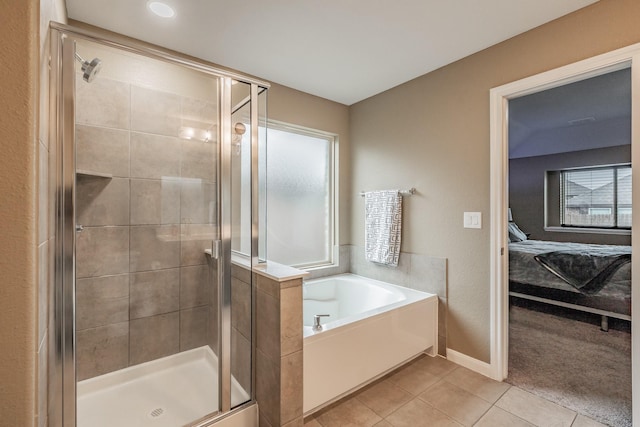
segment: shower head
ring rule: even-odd
[[[81,69],[83,73],[83,79],[88,83],[92,82],[96,75],[101,70],[102,64],[101,60],[97,57],[90,61],[90,62],[83,59],[80,55],[76,53],[75,56],[77,60],[81,63]]]

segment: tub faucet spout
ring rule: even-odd
[[[324,329],[320,323],[321,317],[328,317],[331,315],[327,314],[315,314],[314,317],[314,325],[312,326],[312,330],[315,331],[320,331]]]

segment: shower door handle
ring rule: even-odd
[[[221,244],[221,240],[213,240],[212,243],[211,255],[212,259],[214,259],[218,260],[220,256]]]
[[[84,229],[83,225],[79,224],[76,224],[75,230],[77,231],[75,232],[82,232]]]

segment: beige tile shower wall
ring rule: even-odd
[[[77,236],[77,367],[80,380],[204,345],[216,346],[217,333],[212,326],[218,315],[214,309],[218,291],[210,287],[210,274],[215,274],[215,267],[204,253],[216,235],[216,188],[215,143],[179,138],[181,125],[213,128],[217,109],[215,103],[161,90],[150,89],[110,78],[110,73],[103,73],[90,84],[77,77],[77,108],[76,112],[77,170],[84,172],[77,177],[77,219],[85,228]],[[102,56],[107,68],[112,57]],[[93,173],[113,175],[109,178],[92,175]],[[134,63],[133,68],[141,73],[140,64]],[[88,56],[96,56],[91,49]]]
[[[232,264],[231,303],[231,374],[248,393],[251,389],[251,379],[252,367],[251,363],[252,349],[251,343],[252,337],[252,287],[251,282],[252,278],[252,274],[249,269],[236,264]]]
[[[154,62],[138,55],[120,51],[89,42],[78,43],[77,51],[82,57],[89,60],[98,56],[104,64],[99,76],[118,81],[129,83],[138,87],[151,89],[162,92],[177,94],[186,97],[215,103],[217,99],[217,82],[208,75],[182,67],[158,61]]]
[[[256,304],[257,329],[256,380],[256,399],[260,408],[260,426],[272,427],[281,426],[302,426],[303,356],[302,297],[302,278],[282,281],[256,274],[257,299]]]

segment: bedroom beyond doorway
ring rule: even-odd
[[[509,367],[506,381],[612,426],[631,426],[631,216],[631,69],[627,67],[509,100],[508,137],[508,215]]]
[[[529,229],[520,221],[521,215],[512,204],[509,193],[513,181],[510,174],[515,165],[510,166],[509,151],[510,141],[509,120],[512,116],[511,102],[519,98],[600,76],[629,69],[629,79],[637,79],[640,65],[640,44],[636,44],[497,87],[490,90],[491,112],[491,258],[491,311],[492,315],[491,334],[492,339],[490,373],[493,378],[507,380],[510,362],[509,351],[510,334],[509,323],[510,308],[509,286],[508,207],[512,208],[513,222],[521,228],[527,240],[546,240],[539,233],[554,233],[560,236],[568,236],[554,227],[570,229],[570,224],[564,221],[560,199],[556,207],[560,223],[549,221],[548,182],[546,189],[543,184],[540,220],[542,231]],[[629,228],[615,230],[610,227],[595,227],[587,233],[574,233],[582,238],[593,237],[597,239],[606,236],[620,241],[579,241],[586,244],[607,244],[617,246],[637,246],[639,242]],[[639,264],[619,260],[614,256],[613,265],[599,278],[604,278],[602,287],[594,280],[582,293],[578,288],[588,284],[589,280],[574,282],[579,286],[571,286],[576,294],[588,293],[588,297],[605,289],[614,275],[623,275],[623,269],[636,270],[635,277],[640,277]],[[640,162],[640,136],[637,126],[632,126],[633,115],[627,121],[628,144],[635,149],[618,148],[630,152],[629,161],[610,161],[595,165],[609,167]],[[639,295],[633,281],[628,278],[630,297],[617,307],[628,307],[628,322],[640,306]],[[549,173],[575,168],[585,167],[585,165],[571,165],[556,167],[546,164],[544,180],[551,181]],[[596,315],[597,320],[604,314],[608,319],[616,317],[608,314],[626,316],[617,312],[587,306],[588,310]],[[574,122],[574,126],[587,126],[595,120],[578,120],[593,116],[597,123],[598,117],[592,114],[566,120]],[[640,377],[636,368],[630,377],[626,376],[632,390],[638,390],[640,386]],[[640,407],[640,394],[631,394],[630,410],[638,415]],[[640,97],[627,95],[630,111],[638,111]],[[636,201],[640,196],[640,185],[637,174],[631,192]],[[627,334],[631,347],[640,347],[640,335]],[[631,212],[631,225],[640,226],[639,212]],[[598,210],[599,206],[591,206],[593,216],[606,213]],[[612,131],[598,134],[600,138],[616,135]],[[546,274],[559,279],[563,274],[553,273],[546,269]],[[598,320],[592,327],[600,334],[608,334],[600,331]],[[530,199],[537,196],[531,187],[529,193]],[[542,302],[550,306],[551,298],[545,298]],[[557,192],[563,197],[565,190],[560,187]],[[586,151],[598,150],[598,147],[589,147]],[[562,98],[557,98],[554,103],[561,104]],[[588,375],[594,368],[582,371]],[[549,151],[543,155],[560,154]],[[630,364],[635,364],[629,355]],[[614,181],[613,187],[621,183]],[[623,144],[609,144],[615,147]],[[571,205],[565,200],[565,207]],[[590,259],[586,256],[581,262]],[[626,215],[624,209],[619,213]],[[613,192],[616,198],[621,196]]]

